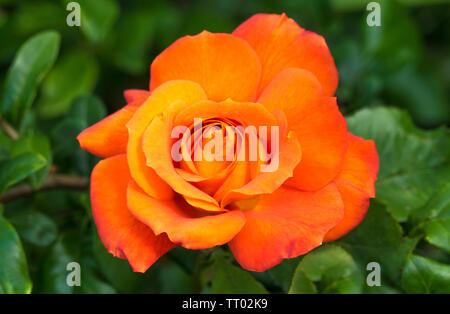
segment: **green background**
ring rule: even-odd
[[[248,0],[147,1],[131,0],[79,0],[82,10],[81,27],[67,27],[66,0],[0,0],[0,120],[2,127],[0,134],[0,212],[0,293],[198,293],[450,293],[450,137],[447,127],[450,121],[450,2],[443,0],[380,0],[382,27],[367,27],[366,0],[280,0],[276,1]],[[154,57],[179,37],[187,34],[194,35],[205,29],[214,32],[230,32],[254,13],[287,13],[305,28],[323,35],[326,39],[339,71],[338,103],[352,133],[375,140],[380,158],[380,173],[376,186],[377,194],[363,223],[342,239],[314,250],[304,256],[289,260],[263,273],[246,272],[239,267],[226,247],[195,251],[178,248],[165,255],[144,274],[133,273],[127,262],[114,258],[106,252],[97,235],[90,211],[87,178],[98,159],[80,149],[74,137],[81,131],[124,105],[123,90],[133,88],[148,89],[150,64]],[[78,189],[41,191],[55,175],[69,175]],[[72,261],[81,263],[81,287],[68,287],[66,265]],[[376,261],[381,267],[381,287],[368,287],[366,264]],[[11,190],[26,187],[35,192],[22,197],[11,197]],[[9,126],[17,131],[8,131]]]

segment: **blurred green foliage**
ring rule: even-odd
[[[76,176],[88,176],[98,159],[80,149],[75,139],[78,133],[124,105],[123,90],[133,88],[148,89],[149,67],[155,56],[179,37],[198,33],[205,29],[214,32],[228,32],[255,13],[286,13],[303,27],[325,36],[338,68],[340,81],[337,96],[341,111],[347,116],[349,130],[358,135],[375,140],[380,157],[380,169],[376,198],[362,224],[344,238],[301,257],[287,261],[263,273],[246,272],[239,267],[225,247],[198,252],[177,248],[162,258],[145,274],[133,273],[128,263],[109,255],[99,239],[92,221],[88,191],[44,191],[8,202],[0,209],[0,293],[190,293],[400,293],[450,293],[450,161],[450,136],[446,126],[450,121],[450,2],[445,0],[380,0],[382,27],[367,27],[366,0],[213,0],[120,0],[79,0],[82,10],[81,27],[69,27],[66,23],[68,0],[0,0],[0,117],[19,133],[0,132],[0,193],[15,185],[27,183],[34,189],[41,187],[49,174],[54,172]],[[78,260],[82,269],[82,287],[69,287],[66,283],[66,264]],[[365,283],[368,262],[378,262],[382,267],[382,287],[368,287]]]

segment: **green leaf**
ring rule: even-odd
[[[373,201],[362,223],[350,233],[336,242],[346,249],[355,259],[360,264],[362,269],[366,269],[367,264],[371,262],[375,262],[379,263],[381,267],[382,285],[389,283],[399,284],[400,278],[400,273],[406,261],[406,257],[411,253],[417,243],[418,239],[412,239],[403,237],[403,232],[400,226],[390,214],[386,211],[385,207]],[[368,290],[372,290],[371,286]]]
[[[351,255],[340,247],[332,245],[323,246],[306,255],[300,262],[294,274],[289,293],[314,293],[318,291],[322,293],[360,293],[362,284],[360,272]]]
[[[52,154],[50,146],[50,141],[46,136],[42,135],[33,135],[35,136],[22,137],[15,141],[13,143],[11,147],[11,157],[13,158],[22,154],[29,153],[34,153],[39,155],[45,158],[45,166],[41,169],[30,175],[30,181],[32,188],[38,188],[42,185],[48,174],[52,163]]]
[[[18,51],[12,64],[8,71],[1,103],[1,113],[7,115],[13,123],[18,124],[25,113],[31,105],[36,95],[39,84],[52,66],[57,56],[59,49],[60,37],[58,33],[54,31],[45,31],[34,36],[25,42]]]
[[[269,275],[284,292],[288,292],[292,281],[292,278],[301,258],[296,258],[286,259],[281,263],[275,266],[268,270]]]
[[[26,153],[18,156],[3,163],[0,167],[0,194],[8,187],[17,183],[26,178],[37,171],[43,168],[46,164],[46,159],[39,154],[31,153]]]
[[[58,229],[54,221],[46,215],[37,211],[32,209],[27,209],[29,210],[19,212],[8,219],[17,231],[21,238],[26,241],[37,246],[48,246],[56,240],[57,236]]]
[[[215,251],[212,255],[213,263],[212,268],[214,272],[212,283],[212,293],[227,294],[225,293],[246,294],[263,294],[268,292],[263,285],[254,279],[251,274],[234,265],[228,260],[223,252]]]
[[[411,233],[411,234],[416,235],[421,231],[425,234],[425,240],[439,248],[443,249],[449,253],[450,253],[450,183],[447,183],[432,196],[427,204],[416,212],[411,216],[410,223],[415,226]]]
[[[349,131],[356,135],[375,141],[380,161],[380,169],[376,186],[377,200],[386,205],[389,212],[399,221],[406,221],[410,213],[424,205],[428,200],[434,191],[445,183],[450,181],[450,148],[448,144],[450,140],[450,132],[444,128],[426,131],[416,128],[407,114],[399,109],[380,107],[371,109],[363,109],[347,119]]]
[[[408,261],[403,272],[402,281],[402,286],[407,293],[442,293],[446,294],[450,293],[450,265],[443,264],[417,255],[412,255]]]
[[[61,59],[43,82],[42,90],[42,94],[38,102],[39,114],[45,118],[51,118],[62,115],[68,111],[73,100],[78,96],[84,93],[88,93],[92,91],[97,81],[99,69],[96,59],[89,53],[82,51],[77,51],[69,54],[61,58]],[[74,80],[74,73],[76,73],[76,80]]]
[[[450,218],[446,218],[444,219],[437,219],[427,222],[423,227],[425,234],[425,239],[430,243],[436,246],[445,250],[450,254]]]
[[[0,216],[0,294],[5,293],[31,293],[32,284],[29,277],[26,259],[19,237],[13,228],[4,217]]]
[[[116,0],[98,0],[94,1],[88,0],[79,0],[81,11],[81,29],[88,39],[93,42],[97,43],[103,40],[110,31],[119,15],[119,6]]]

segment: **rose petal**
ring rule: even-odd
[[[379,160],[374,141],[364,139],[348,133],[348,148],[343,163],[342,169],[337,178],[346,181],[369,196],[370,197],[375,197],[375,181],[376,181],[379,168]]]
[[[153,62],[151,68],[151,75],[150,90],[153,90],[166,81],[181,79],[197,82],[201,85],[210,99],[220,101],[229,98],[238,101],[254,100],[261,73],[261,66],[258,58],[253,50],[245,41],[230,34],[213,34],[205,31],[195,36],[186,36],[179,39],[160,54]]]
[[[345,181],[341,180],[336,180],[335,183],[341,195],[344,205],[344,216],[342,220],[327,233],[324,239],[324,242],[328,242],[336,240],[349,232],[358,225],[363,219],[369,206],[369,196],[354,187]]]
[[[245,185],[226,193],[221,202],[221,206],[223,207],[232,202],[249,198],[259,195],[272,193],[280,187],[288,178],[293,176],[293,172],[297,165],[301,159],[301,149],[297,139],[294,133],[290,133],[286,139],[280,144],[279,151],[279,157],[278,166],[271,171],[259,173],[255,178]]]
[[[318,104],[324,96],[322,87],[316,77],[310,72],[302,69],[292,68],[281,70],[266,87],[258,99],[258,102],[262,104],[270,111],[279,110],[283,111],[290,127],[300,124],[301,119],[307,114],[316,108]]]
[[[137,101],[143,101],[149,97],[150,96],[150,92],[146,90],[133,89],[129,89],[124,91],[124,98],[126,99],[127,103],[129,103]]]
[[[126,125],[144,100],[140,99],[127,105],[126,106],[86,129],[78,135],[77,139],[82,149],[86,150],[95,155],[104,158],[125,153],[128,139],[128,133]]]
[[[142,147],[142,136],[154,117],[166,110],[169,106],[175,102],[180,101],[190,104],[206,98],[205,94],[201,87],[196,83],[188,81],[171,81],[162,85],[157,89],[153,91],[151,95],[139,109],[127,125],[129,133],[129,137],[127,149],[127,156],[131,174],[133,178],[143,190],[151,196],[160,199],[169,199],[173,197],[172,189],[154,171],[146,165],[146,159]]]
[[[96,224],[98,233],[103,243],[109,252],[117,257],[123,258],[128,260],[134,271],[140,272],[144,272],[161,256],[175,246],[164,234],[156,236],[149,227],[142,223],[133,216],[127,207],[126,194],[128,183],[131,179],[129,172],[125,155],[118,155],[101,161],[97,164],[92,173],[91,180],[91,192],[92,212]]]
[[[227,243],[240,231],[245,222],[245,217],[241,212],[236,210],[214,215],[207,215],[186,204],[182,199],[165,201],[160,201],[152,198],[144,194],[135,183],[131,183],[128,188],[128,205],[133,214],[141,221],[150,227],[157,234],[167,233],[168,237],[172,242],[177,243],[188,249],[204,249]]]
[[[284,14],[280,15],[272,14],[257,14],[252,17],[240,25],[232,34],[247,41],[253,48],[261,60],[262,68],[262,76],[260,85],[258,90],[258,94],[262,91],[269,82],[282,70],[286,68],[300,68],[305,69],[313,73],[320,82],[326,94],[331,96],[335,93],[338,82],[338,73],[334,61],[323,37],[312,32],[306,31],[296,24],[296,22],[289,18]]]
[[[273,193],[268,195],[262,195],[256,207],[251,210],[244,212],[247,220],[245,225],[239,233],[229,242],[229,246],[240,265],[244,268],[251,271],[264,271],[278,264],[285,258],[292,258],[308,252],[321,244],[326,233],[342,219],[343,213],[343,204],[338,191],[333,183],[316,192],[305,192],[283,186]]]
[[[358,225],[364,217],[367,211],[369,204],[369,198],[375,197],[375,184],[379,167],[379,162],[375,144],[372,140],[365,140],[349,133],[349,140],[348,149],[344,161],[342,169],[335,181],[344,202],[344,217],[340,223],[331,230],[326,237],[326,241],[332,241],[341,237],[346,234]]]

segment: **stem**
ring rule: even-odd
[[[8,136],[13,140],[15,140],[19,139],[19,135],[17,131],[5,120],[4,119],[0,119],[0,126],[1,128],[5,133]]]
[[[60,189],[77,190],[84,190],[88,188],[89,182],[88,178],[84,177],[72,176],[60,174],[49,174],[42,186],[38,189],[33,189],[30,185],[26,184],[19,185],[8,190],[0,197],[0,203],[6,203],[17,198],[30,195],[40,191]]]

